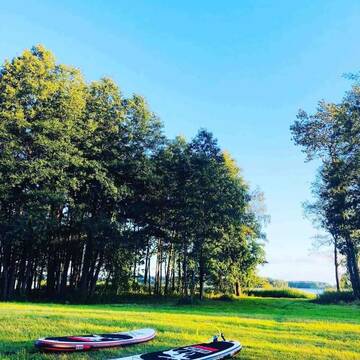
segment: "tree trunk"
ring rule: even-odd
[[[161,245],[160,249],[159,268],[159,277],[158,294],[161,295],[162,293],[162,287],[163,263],[162,261],[163,257],[163,250]]]
[[[199,299],[202,300],[204,295],[204,290],[205,272],[205,266],[203,256],[203,251],[201,247],[200,253],[199,270],[199,282],[200,286],[199,291]]]
[[[182,278],[181,267],[181,257],[179,253],[178,260],[178,271],[177,288],[177,293],[180,294],[182,286],[181,282]]]
[[[172,257],[173,249],[173,245],[171,245],[167,262],[165,278],[165,289],[164,291],[165,295],[168,295],[169,289],[170,277],[171,271]]]
[[[151,256],[149,256],[148,261],[148,292],[150,296],[151,294]]]
[[[10,276],[9,271],[9,267],[11,262],[10,255],[11,251],[9,246],[4,247],[3,266],[0,286],[1,292],[1,300],[8,300],[9,282],[9,278]]]
[[[200,265],[199,280],[199,299],[202,300],[204,295],[204,270],[202,265]]]
[[[137,276],[136,277],[137,265],[137,256],[136,251],[135,249],[134,256],[133,271],[133,288],[136,282]]]
[[[54,254],[55,250],[53,246],[51,246],[48,251],[49,251],[48,257],[47,272],[46,287],[47,285],[47,294],[50,298],[54,296],[55,284],[55,265]]]
[[[67,287],[68,274],[70,263],[70,258],[69,254],[66,254],[65,263],[64,261],[63,268],[61,274],[60,285],[59,287],[60,291],[59,295],[61,295],[61,296],[65,295]]]
[[[148,264],[149,256],[149,241],[146,249],[145,263],[144,276],[144,287],[146,287],[147,283],[148,272],[149,270]]]
[[[158,293],[159,279],[159,246],[157,250],[156,262],[155,271],[154,288],[154,293],[156,294]]]
[[[350,277],[350,279],[355,298],[359,300],[360,300],[360,278],[358,262],[356,251],[354,245],[351,240],[352,239],[348,239],[347,242],[347,265]]]
[[[172,269],[171,280],[172,278],[171,292],[174,293],[175,291],[175,269],[176,263],[175,254],[175,250],[173,255],[172,262]]]
[[[241,296],[241,289],[240,282],[238,281],[236,281],[235,286],[235,292],[236,296]]]
[[[96,284],[100,273],[101,268],[103,264],[104,259],[104,255],[103,252],[101,252],[96,268],[95,272],[91,280],[90,289],[90,296],[93,296],[95,292],[96,288]]]
[[[338,244],[337,243],[337,237],[334,237],[334,260],[335,274],[336,284],[336,288],[339,293],[340,290],[339,273],[338,250],[337,249]]]
[[[91,264],[92,246],[91,240],[89,240],[86,245],[86,249],[85,250],[81,276],[80,285],[80,292],[83,297],[87,296],[88,295],[89,273]]]
[[[187,269],[187,247],[185,242],[184,240],[183,249],[183,266],[182,270],[183,274],[183,294],[184,296],[188,296],[188,281],[187,276],[188,278]]]

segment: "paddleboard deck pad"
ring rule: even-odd
[[[155,337],[155,329],[139,329],[134,331],[111,333],[107,334],[91,335],[68,336],[60,337],[50,337],[38,339],[35,343],[35,346],[41,350],[46,351],[55,351],[59,352],[72,351],[82,351],[94,349],[122,346],[141,343],[151,340]]]
[[[182,347],[156,352],[113,359],[111,360],[217,360],[231,357],[240,351],[242,347],[240,343],[236,341],[214,341],[216,342],[198,344]]]

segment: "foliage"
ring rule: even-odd
[[[325,292],[317,296],[316,302],[322,304],[331,304],[346,303],[350,303],[355,301],[355,297],[352,291],[339,291],[341,292],[335,291],[325,291]]]
[[[287,288],[289,287],[289,283],[283,280],[271,279],[269,277],[268,281],[271,286],[275,288]]]
[[[236,295],[231,295],[225,294],[223,295],[222,295],[218,297],[214,297],[213,300],[223,301],[226,302],[230,302],[235,300],[239,297],[234,296]]]
[[[345,272],[341,277],[340,281],[341,287],[342,289],[347,290],[351,290],[351,283],[350,281],[348,272]]]

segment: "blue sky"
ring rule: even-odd
[[[304,155],[292,144],[289,126],[294,122],[298,108],[314,111],[318,100],[339,101],[350,84],[342,77],[343,73],[360,71],[360,49],[358,42],[360,31],[360,1],[225,1],[100,1],[19,1],[2,3],[0,14],[0,60],[9,59],[35,44],[42,43],[54,52],[59,62],[78,66],[89,81],[108,75],[116,80],[125,94],[140,93],[146,97],[151,107],[162,119],[168,136],[183,134],[190,139],[201,126],[211,130],[219,140],[221,146],[231,152],[243,170],[244,175],[254,189],[258,185],[265,194],[268,211],[272,220],[267,229],[268,241],[266,248],[269,263],[260,270],[262,275],[289,280],[319,280],[334,282],[331,259],[325,250],[315,255],[311,249],[312,238],[317,232],[303,216],[301,203],[310,198],[310,185],[315,176],[316,164],[304,163]]]

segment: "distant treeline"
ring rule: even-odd
[[[56,63],[52,54],[41,46],[37,46],[4,63],[0,71],[0,298],[4,299],[41,293],[52,299],[72,294],[88,297],[98,293],[145,292],[159,294],[203,295],[205,288],[226,293],[240,293],[242,287],[250,285],[258,264],[264,262],[262,225],[265,220],[261,192],[251,192],[234,161],[228,153],[221,150],[211,133],[202,129],[190,142],[181,137],[171,140],[165,137],[160,119],[151,112],[143,98],[137,95],[125,98],[111,78],[87,83],[78,69]]]
[[[290,288],[317,289],[322,289],[331,288],[331,285],[325,282],[321,282],[305,281],[290,281],[289,280],[288,285]]]
[[[316,245],[323,245],[332,246],[334,253],[334,264],[337,289],[340,290],[341,284],[338,268],[342,260],[345,264],[347,273],[343,281],[345,286],[349,283],[354,293],[356,299],[360,299],[360,273],[359,269],[360,241],[360,87],[359,76],[350,76],[355,82],[351,90],[347,92],[343,100],[338,104],[321,101],[315,114],[309,115],[304,111],[300,110],[297,120],[291,128],[294,142],[302,147],[307,156],[307,161],[317,158],[321,163],[316,180],[312,187],[314,201],[305,205],[306,213],[310,215],[316,226],[326,231],[327,235],[318,237]]]
[[[270,285],[276,288],[285,288],[289,287],[291,288],[316,289],[321,289],[329,288],[333,287],[329,284],[325,282],[305,281],[287,281],[275,279],[268,278],[267,280]]]

